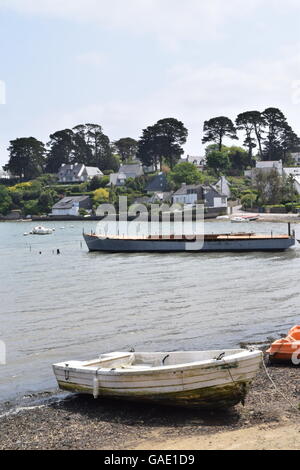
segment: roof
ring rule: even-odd
[[[141,164],[137,163],[135,165],[135,163],[133,164],[126,164],[121,166],[119,170],[119,173],[124,173],[127,175],[125,176],[132,175],[139,176],[143,175],[143,170]]]
[[[227,197],[227,195],[221,193],[215,188],[211,185],[182,185],[181,188],[174,193],[173,196],[186,195],[189,193],[196,193],[202,191],[206,193],[209,191],[213,191],[214,193],[220,197]]]
[[[85,195],[81,196],[72,196],[74,197],[69,196],[65,197],[58,202],[53,206],[53,209],[68,209],[73,207],[74,203],[78,203],[91,198],[88,196]]]
[[[282,168],[282,161],[280,160],[276,161],[257,161],[256,164],[256,168]]]
[[[87,175],[92,177],[93,176],[103,175],[103,174],[99,168],[95,167],[86,167],[86,169]]]
[[[80,172],[81,171],[84,169],[84,164],[80,163],[75,163],[73,164],[62,164],[60,168],[59,167],[59,172],[74,171]]]
[[[146,191],[151,192],[155,192],[159,191],[162,192],[166,192],[168,189],[168,183],[167,179],[166,174],[162,172],[155,176],[148,184],[145,188]]]
[[[173,196],[182,195],[186,195],[189,189],[190,190],[194,191],[195,193],[201,190],[203,186],[201,185],[189,185],[183,184],[173,195]]]

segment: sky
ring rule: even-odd
[[[296,133],[300,134],[300,0],[226,0],[81,0],[0,0],[0,167],[7,162],[9,141],[19,137],[32,136],[47,143],[51,133],[83,123],[96,123],[101,125],[105,134],[113,141],[123,137],[140,138],[143,129],[163,118],[173,117],[182,121],[189,131],[188,141],[184,147],[185,153],[191,155],[201,155],[205,153],[202,143],[204,121],[217,116],[227,116],[234,121],[238,113],[250,110],[262,111],[270,106],[281,108]],[[233,145],[242,144],[243,140],[240,134],[240,142],[232,141]]]

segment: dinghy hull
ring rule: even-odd
[[[93,394],[95,398],[105,397],[157,403],[164,405],[179,406],[208,409],[227,408],[244,401],[250,384],[257,373],[262,356],[261,351],[242,351],[237,349],[235,353],[231,351],[211,351],[215,358],[206,360],[179,364],[172,364],[173,356],[177,353],[156,353],[156,364],[160,364],[164,359],[171,357],[170,365],[167,361],[162,365],[149,366],[126,362],[125,358],[121,359],[117,365],[112,362],[104,367],[98,367],[101,361],[92,366],[77,362],[56,364],[53,368],[58,384],[61,389],[77,393]],[[137,353],[131,356],[143,356],[147,353]],[[215,359],[221,354],[225,355],[220,359]],[[148,353],[153,359],[155,353]]]

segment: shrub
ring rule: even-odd
[[[95,203],[99,204],[103,203],[108,202],[109,198],[109,192],[108,190],[103,188],[99,188],[93,192],[93,199]]]
[[[30,200],[24,203],[24,211],[25,215],[38,215],[40,212],[39,203],[38,205],[38,200]]]
[[[242,206],[246,209],[253,207],[253,206],[256,202],[257,198],[257,195],[254,193],[249,192],[242,196],[241,200]]]

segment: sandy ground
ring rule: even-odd
[[[96,400],[89,396],[45,394],[23,398],[22,408],[17,409],[10,403],[6,403],[0,414],[0,449],[91,449],[114,450],[191,450],[214,449],[300,449],[300,411],[297,411],[300,401],[300,381],[299,368],[295,367],[273,365],[268,367],[268,371],[285,398],[274,388],[263,369],[259,373],[252,385],[244,407],[240,405],[223,412],[219,411],[203,412],[194,410],[166,407],[100,399]]]
[[[255,426],[247,429],[221,432],[207,436],[188,437],[163,440],[163,432],[153,433],[149,438],[148,442],[135,447],[136,450],[300,450],[300,424],[286,424],[283,420],[280,424],[272,425]]]

